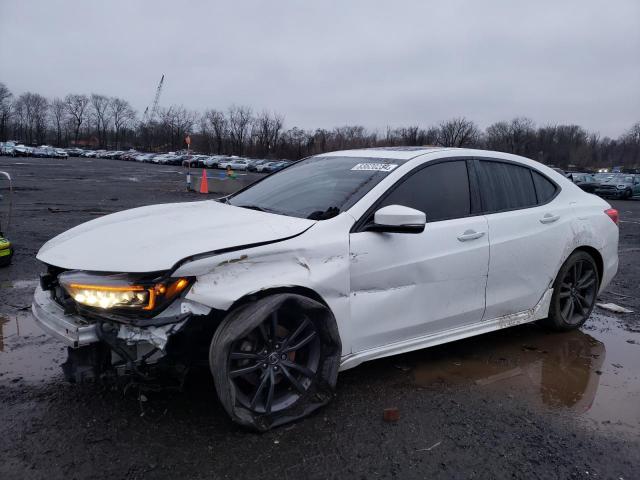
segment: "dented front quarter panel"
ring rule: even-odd
[[[343,348],[350,348],[352,335],[348,328],[349,308],[349,241],[348,232],[355,220],[347,213],[343,213],[332,219],[318,222],[306,232],[294,238],[265,245],[206,257],[189,262],[178,268],[174,276],[196,276],[196,281],[185,298],[218,310],[227,311],[243,297],[273,289],[299,287],[312,290],[319,295],[332,311],[337,321]]]

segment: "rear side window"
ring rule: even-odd
[[[549,180],[541,174],[537,172],[532,170],[532,174],[535,188],[537,196],[538,204],[543,204],[551,200],[554,196],[556,192],[556,186]],[[591,177],[586,176],[582,179],[587,183],[591,181]]]
[[[466,162],[462,160],[455,160],[431,165],[419,170],[403,181],[383,200],[379,207],[391,205],[401,205],[416,209],[425,213],[428,222],[464,217],[470,214],[470,196],[469,183]]]
[[[530,207],[537,205],[536,192],[532,175],[529,168],[513,164],[491,161],[484,161],[480,160],[478,173],[484,208],[486,213]]]

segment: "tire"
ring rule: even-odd
[[[622,198],[626,200],[631,199],[633,195],[632,191],[630,190],[626,190]]]
[[[210,346],[209,363],[218,397],[226,411],[234,422],[254,430],[263,431],[300,419],[327,403],[333,398],[341,355],[341,344],[335,319],[328,308],[315,300],[297,294],[275,294],[241,306],[230,312],[215,333]]]
[[[592,256],[585,251],[576,251],[565,262],[561,268],[554,283],[548,318],[542,322],[545,326],[558,331],[567,331],[576,329],[583,325],[590,315],[594,307],[600,283],[598,268]]]

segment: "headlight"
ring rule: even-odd
[[[62,273],[58,278],[59,283],[73,299],[78,304],[98,309],[109,310],[132,310],[153,311],[164,306],[186,289],[190,282],[188,278],[175,278],[154,282],[136,281],[126,274],[103,275],[93,275],[75,271]]]
[[[618,184],[617,189],[623,190],[627,187],[624,185],[619,185]]]

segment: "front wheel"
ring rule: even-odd
[[[572,254],[562,266],[554,283],[554,288],[548,317],[543,323],[556,330],[565,331],[576,329],[583,325],[590,315],[594,307],[600,282],[597,266],[592,256],[584,251],[579,251]]]
[[[341,345],[334,317],[326,306],[309,298],[293,294],[275,294],[242,306],[232,311],[218,328],[211,343],[209,361],[219,399],[232,420],[247,427],[262,431],[302,418],[326,403],[332,398],[337,378],[341,352]]]

